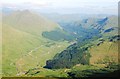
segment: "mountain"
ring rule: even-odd
[[[85,20],[84,20],[81,22],[77,22],[62,24],[61,25],[63,28],[64,29],[70,33],[75,32],[75,34],[77,38],[77,42],[70,46],[60,53],[54,56],[55,57],[51,60],[48,60],[46,63],[45,69],[46,68],[54,69],[65,68],[70,68],[77,64],[80,64],[87,65],[91,64],[90,61],[94,61],[99,59],[94,59],[98,56],[100,56],[99,54],[102,54],[103,51],[103,54],[104,58],[100,58],[104,60],[105,57],[111,57],[111,55],[115,54],[116,55],[111,58],[113,58],[113,61],[111,61],[112,59],[110,58],[110,61],[113,63],[118,63],[117,59],[118,59],[117,54],[118,54],[117,49],[118,45],[117,44],[120,39],[120,37],[118,33],[119,28],[118,27],[117,20],[117,16],[110,16],[112,17],[98,18],[94,19],[92,22],[90,18],[91,23],[89,23],[89,19]],[[97,54],[97,50],[94,54],[94,51],[90,51],[93,50],[91,48],[98,50],[100,51]],[[104,53],[103,49],[106,48],[105,50],[107,50]],[[117,47],[114,49],[114,46],[114,45]],[[86,25],[90,25],[86,27],[85,27]],[[113,44],[113,47],[110,46]],[[113,48],[114,50],[113,51],[111,49]],[[108,56],[107,52],[108,53],[110,54]],[[114,44],[114,43],[115,42],[117,43]],[[102,45],[103,48],[101,48]],[[99,46],[100,44],[101,46]],[[90,48],[91,50],[89,50]],[[109,52],[107,51],[111,51]],[[117,58],[115,58],[116,56]],[[88,23],[90,24],[87,24]],[[96,49],[97,48],[99,49]]]
[[[27,10],[23,11],[16,11],[11,13],[7,15],[4,15],[3,13],[2,27],[3,31],[2,32],[3,35],[2,40],[3,40],[2,47],[3,57],[2,55],[3,60],[2,67],[3,67],[2,72],[3,70],[3,76],[13,76],[20,75],[24,73],[30,69],[31,68],[35,67],[39,65],[40,67],[44,65],[46,60],[47,60],[51,58],[57,53],[61,51],[69,45],[66,41],[58,42],[51,40],[48,39],[43,37],[42,34],[43,32],[47,32],[56,30],[57,29],[61,30],[60,26],[56,23],[53,22],[48,19],[43,17],[44,16],[40,16],[35,13],[31,12]],[[30,61],[32,62],[27,62]],[[56,47],[58,48],[55,48]]]
[[[33,12],[26,10],[21,11],[17,10],[19,11],[13,11],[8,14],[4,14],[4,11],[2,17],[3,17],[2,24],[3,35],[2,40],[3,40],[2,45],[2,50],[3,54],[2,58],[3,60],[2,66],[3,76],[29,76],[50,77],[76,77],[90,75],[96,73],[105,73],[112,72],[116,70],[118,70],[118,60],[117,62],[118,54],[118,43],[120,39],[120,35],[118,33],[119,28],[118,27],[117,20],[117,16],[94,16],[85,16],[81,17],[80,15],[76,15],[72,16],[72,14],[68,15],[58,15],[56,14],[54,19],[54,15],[50,15],[49,19],[42,15],[39,15]]]
[[[5,20],[6,24],[10,25],[9,24],[13,25],[11,26],[18,29],[19,29],[19,30],[27,32],[32,34],[39,35],[40,37],[40,33],[42,33],[44,31],[50,31],[54,29],[59,28],[59,25],[54,23],[54,22],[51,21],[46,19],[47,18],[45,18],[34,13],[30,12],[27,10],[23,11],[16,11],[10,14],[11,15],[6,15],[3,19],[3,23]],[[13,24],[16,23],[16,25]],[[28,29],[29,27],[29,31]]]

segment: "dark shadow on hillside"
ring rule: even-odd
[[[88,75],[88,77],[73,77],[76,75],[71,73],[71,75],[69,72],[69,77],[2,77],[2,79],[119,79],[119,76],[120,70],[116,70],[116,71],[109,73],[95,73],[91,75]]]
[[[107,73],[103,72],[95,72],[95,70],[90,70],[92,71],[88,70],[84,70],[86,71],[82,71],[81,73],[87,72],[91,72],[93,74],[88,75],[84,75],[86,74],[83,75],[87,77],[76,77],[76,74],[71,72],[68,73],[70,78],[71,79],[119,79],[120,75],[119,77],[120,70],[115,70],[117,71]],[[80,75],[80,72],[79,73]]]

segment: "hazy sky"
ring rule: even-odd
[[[98,14],[98,13],[107,14],[117,14],[118,5],[118,1],[120,0],[2,0],[3,7],[4,6],[15,8],[28,9],[38,9],[42,12],[46,12],[53,13],[51,12],[66,13],[88,13],[88,14],[90,13],[95,14],[93,13]]]

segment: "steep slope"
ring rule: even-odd
[[[103,28],[103,31],[102,32],[104,37],[112,37],[116,35],[118,35],[118,31],[120,30],[120,27],[118,27],[118,17],[116,16],[111,16],[107,18],[109,19],[108,20],[106,24]]]
[[[62,50],[68,46],[68,43],[64,41],[60,42],[56,42],[45,38],[42,36],[42,32],[46,31],[50,31],[58,29],[60,29],[60,26],[57,24],[51,21],[46,19],[43,17],[31,12],[27,11],[17,11],[7,15],[3,15],[2,27],[3,31],[2,40],[3,40],[2,47],[2,51],[3,55],[2,57],[3,61],[2,66],[3,66],[2,70],[3,72],[3,76],[13,76],[20,75],[24,73],[30,69],[36,67],[36,65],[40,65],[40,67],[44,65],[46,60],[53,57],[56,53],[58,53]],[[55,49],[56,46],[61,46]],[[45,57],[43,56],[44,54],[45,56]],[[32,62],[27,62],[30,61]]]
[[[119,64],[118,61],[118,54],[119,56],[118,47],[119,39],[115,38],[114,41],[108,41],[106,40],[101,42],[101,41],[95,43],[96,40],[91,42],[92,43],[88,42],[85,44],[81,46],[81,45],[74,44],[70,46],[65,50],[55,56],[54,57],[52,60],[48,60],[46,63],[45,69],[46,68],[52,69],[67,68],[71,68],[77,64],[90,65],[94,65],[99,67],[100,66],[105,67],[109,67],[113,66],[113,67]]]
[[[12,25],[12,27],[13,27],[22,31],[24,31],[32,34],[39,35],[40,36],[43,31],[49,31],[53,30],[60,27],[59,26],[59,25],[49,20],[48,20],[45,18],[29,11],[27,10],[23,11],[16,11],[10,14],[11,15],[5,15],[7,16],[3,17],[3,23],[6,22],[5,24]]]
[[[99,59],[95,59],[93,58],[99,56],[99,54],[102,54],[103,58],[100,59],[104,59],[107,54],[109,53],[108,57],[109,56],[110,57],[112,56],[114,62],[118,64],[116,61],[118,59],[117,54],[118,54],[117,50],[118,46],[117,47],[117,41],[120,40],[120,36],[118,34],[118,29],[117,18],[116,16],[112,16],[110,17],[106,17],[101,19],[97,19],[96,22],[92,22],[94,23],[87,28],[83,28],[85,27],[81,25],[83,24],[74,24],[76,23],[71,24],[67,27],[66,24],[64,30],[65,28],[69,28],[67,29],[66,30],[70,31],[68,32],[72,32],[76,31],[76,35],[81,36],[83,37],[78,37],[77,42],[78,43],[76,43],[72,45],[71,45],[59,54],[56,55],[52,60],[48,60],[45,67],[48,68],[54,69],[61,68],[70,68],[75,65],[78,64],[91,64],[89,63],[93,60],[94,61]],[[97,46],[99,50],[96,49],[96,53],[98,51],[101,53],[95,54],[98,56],[93,56],[93,57],[90,61],[90,57],[93,55],[93,51],[87,50],[89,49],[93,46],[95,45],[97,49]],[[111,44],[115,45],[114,44],[114,42],[116,42],[115,44],[116,48],[115,50],[113,47],[115,46],[111,47]],[[104,44],[105,45],[101,46],[105,48],[101,48],[99,45],[104,42]],[[116,51],[116,53],[115,53],[111,50],[110,50],[112,47],[114,51]],[[109,31],[110,28],[116,28],[114,29]],[[107,51],[104,51],[103,49],[106,48],[105,50]],[[70,30],[69,27],[69,26],[70,26]],[[99,40],[101,41],[96,41]],[[93,49],[95,49],[94,47]],[[103,55],[102,53],[103,51]],[[113,55],[114,54],[116,55]]]

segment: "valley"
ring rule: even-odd
[[[74,16],[64,15],[50,16],[52,15],[44,15],[44,16],[37,13],[26,10],[22,11],[13,11],[12,13],[5,15],[3,15],[3,22],[2,27],[3,31],[2,56],[3,61],[2,66],[2,72],[4,77],[8,76],[13,77],[11,76],[22,77],[62,77],[69,78],[86,77],[90,77],[95,75],[98,74],[97,76],[106,76],[103,74],[107,74],[119,71],[119,62],[118,58],[119,54],[118,50],[119,46],[118,45],[120,42],[120,36],[118,33],[119,30],[117,16],[112,16],[114,15],[108,16],[103,16],[91,17],[93,16],[82,17],[82,18],[78,15]],[[78,16],[77,18],[75,17]],[[72,19],[75,18],[77,19]]]

